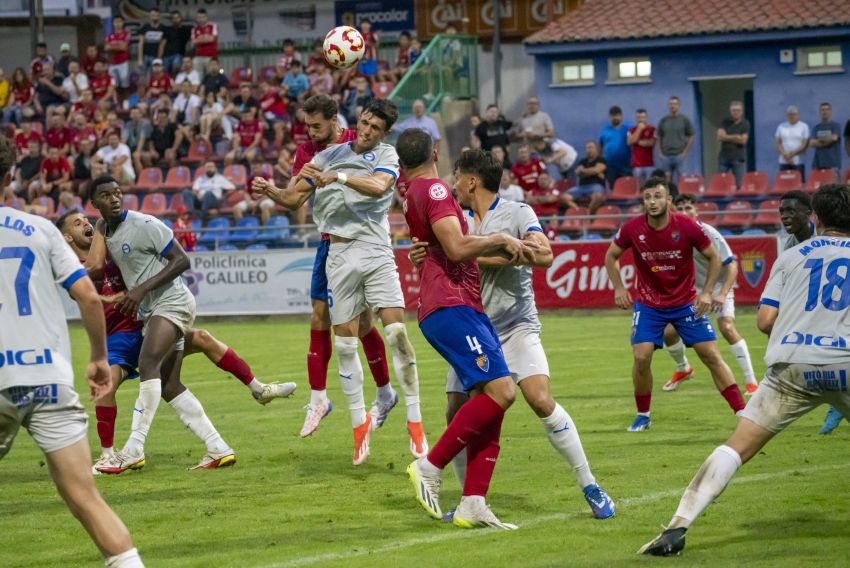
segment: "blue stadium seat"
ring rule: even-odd
[[[168,228],[173,230],[173,221],[167,218],[163,218],[161,217],[160,219]]]
[[[229,239],[230,231],[228,230],[230,227],[230,222],[229,218],[223,217],[216,217],[211,219],[207,227],[208,230],[201,233],[199,240],[199,242],[208,244],[217,242],[227,242]]]
[[[586,240],[603,240],[603,236],[597,233],[589,233],[583,238]]]
[[[719,232],[721,235],[725,237],[733,236],[736,234],[732,231],[727,229],[720,229]]]
[[[223,251],[227,252],[232,251],[236,251],[240,249],[235,245],[231,244],[222,244],[224,245],[220,245],[217,249],[219,251]]]
[[[252,244],[248,246],[247,246],[245,250],[250,251],[263,251],[268,250],[268,249],[267,245],[259,243],[255,244]]]
[[[748,229],[744,231],[743,231],[742,235],[747,236],[762,236],[767,234],[765,230],[757,228],[751,228],[753,229]]]
[[[271,217],[267,222],[264,230],[260,231],[258,239],[264,241],[279,241],[288,238],[290,234],[290,230],[289,228],[290,222],[288,217],[283,215],[277,215]]]
[[[195,246],[194,251],[195,252],[209,252],[209,248],[208,247],[204,245],[199,244]]]
[[[255,217],[245,217],[238,220],[235,226],[235,230],[230,234],[230,240],[235,241],[251,241],[256,240],[259,232],[259,219]]]

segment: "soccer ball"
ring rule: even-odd
[[[325,59],[334,67],[343,69],[351,67],[360,61],[364,55],[365,47],[365,43],[363,37],[357,29],[349,26],[340,26],[329,31],[324,40],[323,49]]]

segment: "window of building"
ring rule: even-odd
[[[648,57],[635,57],[637,58],[619,59],[609,59],[609,83],[644,82],[651,82],[652,70],[651,62]]]
[[[582,86],[594,84],[594,66],[592,60],[582,60],[580,61],[558,61],[553,63],[553,85],[560,86]]]
[[[843,71],[843,67],[842,54],[840,46],[819,46],[798,49],[797,58],[797,72],[804,73],[837,72]]]

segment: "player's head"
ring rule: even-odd
[[[490,152],[479,149],[464,151],[455,163],[453,181],[454,179],[454,192],[461,206],[471,208],[476,191],[484,190],[492,194],[498,193],[502,175],[503,165]]]
[[[650,177],[645,183],[642,189],[642,196],[644,209],[650,218],[659,219],[667,215],[670,198],[669,186],[665,178],[661,177]]]
[[[91,193],[90,198],[93,205],[101,214],[103,218],[109,221],[120,217],[123,211],[123,195],[117,182],[111,175],[105,174],[94,179],[91,185]]]
[[[686,214],[692,219],[696,219],[698,215],[698,211],[696,206],[697,200],[695,196],[688,194],[679,194],[673,198],[673,205],[678,212]]]
[[[5,188],[11,181],[12,169],[16,161],[16,152],[13,144],[9,139],[4,136],[0,136],[0,179],[2,179],[2,187]]]
[[[781,222],[788,233],[793,235],[803,232],[807,229],[813,208],[811,198],[806,192],[799,190],[795,190],[783,194],[780,199],[779,212]]]
[[[357,124],[357,146],[360,151],[372,149],[385,138],[398,118],[398,112],[395,104],[389,100],[379,99],[372,99],[362,112]]]
[[[314,143],[320,146],[325,146],[331,143],[335,142],[337,134],[337,121],[338,107],[336,101],[328,95],[323,94],[308,98],[304,103],[303,108],[308,135]]]
[[[825,231],[836,231],[850,237],[850,187],[846,184],[827,184],[820,187],[813,197],[812,201],[818,233],[821,234]]]
[[[434,162],[436,158],[435,154],[436,150],[431,137],[428,133],[423,130],[416,128],[404,130],[400,135],[396,143],[396,147],[401,167],[405,170],[407,176],[410,171],[421,166],[430,164]]]
[[[86,251],[90,248],[94,233],[94,228],[85,216],[77,210],[71,210],[63,215],[57,220],[56,225],[62,234],[65,240],[72,248]]]

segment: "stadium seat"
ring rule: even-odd
[[[699,214],[699,219],[709,224],[714,224],[718,218],[719,207],[717,203],[704,201],[697,204],[696,208]]]
[[[245,190],[237,189],[226,193],[225,198],[224,206],[218,209],[221,215],[231,215],[236,205],[245,199]]]
[[[163,178],[161,169],[157,167],[153,167],[151,168],[146,168],[141,171],[134,186],[134,190],[139,191],[159,191],[163,184]]]
[[[182,164],[193,166],[200,164],[210,158],[214,152],[211,144],[204,140],[195,140],[190,146],[186,157],[185,157],[180,160]]]
[[[728,204],[719,220],[718,226],[726,228],[733,227],[738,227],[747,228],[751,223],[753,210],[750,202],[739,200]]]
[[[756,214],[751,224],[758,227],[778,228],[781,222],[778,210],[780,202],[777,198],[760,202],[756,210]],[[778,211],[769,212],[770,208]]]
[[[160,192],[149,193],[145,198],[142,205],[141,212],[144,213],[155,216],[160,217],[165,214],[167,207],[167,201],[165,195]]]
[[[232,244],[223,244],[219,246],[218,245],[217,250],[222,251],[228,252],[231,251],[237,251],[239,250],[237,246]]]
[[[608,217],[600,217],[598,216],[611,215],[620,215],[622,212],[619,206],[613,205],[607,205],[599,208],[596,212],[594,217],[591,221],[589,228],[590,231],[601,232],[615,232],[619,227],[622,221],[620,218]]]
[[[830,168],[828,169],[815,169],[810,173],[809,178],[806,183],[805,190],[809,192],[815,192],[821,185],[837,183],[838,181],[838,177],[835,169]]]
[[[740,187],[736,195],[737,197],[752,196],[764,196],[768,193],[769,183],[769,177],[765,172],[757,171],[745,173]]]
[[[583,238],[586,240],[591,240],[593,241],[598,240],[602,240],[604,239],[603,235],[596,233],[589,233]]]
[[[575,187],[576,183],[574,179],[562,179],[555,180],[555,187],[558,191],[562,192],[567,191]]]
[[[728,172],[723,173],[716,173],[710,178],[708,187],[705,193],[705,197],[725,198],[733,196],[736,190],[735,176]]]
[[[777,195],[790,191],[803,189],[803,185],[801,172],[797,170],[783,170],[778,173],[774,181],[774,185],[771,189],[770,194]]]
[[[563,217],[565,217],[558,228],[560,232],[571,234],[579,234],[583,233],[588,223],[587,219],[576,219],[573,217],[588,216],[588,209],[584,207],[575,207],[577,208],[568,209]]]
[[[681,176],[680,177],[678,183],[678,192],[684,194],[701,195],[705,190],[703,177],[699,174],[686,174]]]
[[[209,252],[209,248],[207,246],[199,244],[195,244],[194,252]]]
[[[245,251],[263,251],[268,250],[268,246],[264,244],[260,243],[256,243],[250,245],[246,247]]]
[[[767,234],[765,230],[758,228],[749,228],[751,229],[744,230],[741,234],[744,236],[763,236]]]
[[[608,200],[613,201],[619,201],[639,199],[640,197],[640,189],[638,181],[634,176],[624,176],[619,178],[615,181],[612,193],[608,196]]]
[[[846,184],[850,183],[850,168],[846,169],[844,172],[842,180],[842,183]]]
[[[237,67],[230,72],[229,77],[230,88],[235,89],[239,88],[240,84],[243,82],[253,82],[253,70],[249,67]]]
[[[168,173],[164,182],[161,187],[162,190],[169,191],[181,191],[192,187],[192,177],[189,168],[185,166],[177,166],[169,169]]]
[[[288,217],[284,215],[274,215],[266,223],[263,230],[260,231],[258,239],[265,241],[280,241],[289,238],[290,234],[290,230],[289,228],[290,222]]]
[[[404,214],[400,213],[389,213],[388,219],[390,226],[390,233],[395,238],[409,236],[409,229]]]
[[[168,209],[167,213],[171,215],[178,215],[177,211],[180,206],[185,206],[182,193],[178,192],[171,195],[171,197],[168,203]]]
[[[642,215],[644,212],[643,203],[638,203],[627,208],[626,213],[628,215],[631,217]]]
[[[205,231],[202,231],[199,238],[199,242],[209,244],[219,242],[226,242],[229,240],[230,230],[230,219],[226,217],[213,217],[210,221]]]
[[[265,66],[261,68],[258,74],[257,80],[263,82],[268,82],[274,79],[276,74],[276,66],[272,65],[268,66]]]
[[[257,239],[260,224],[258,217],[243,217],[237,221],[235,228],[230,235],[230,241],[253,241]]]
[[[123,207],[128,210],[139,211],[140,207],[140,203],[139,196],[135,194],[123,194]]]
[[[233,183],[237,189],[245,189],[247,182],[247,172],[245,166],[240,164],[233,164],[233,165],[226,167],[223,172],[223,176]]]

